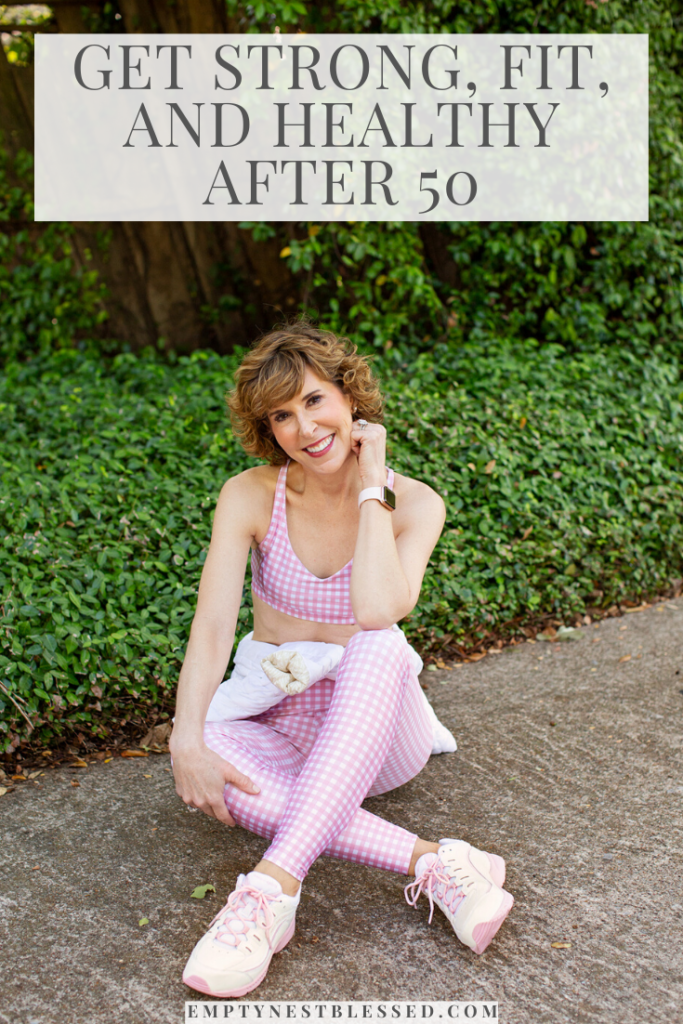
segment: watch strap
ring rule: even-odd
[[[378,499],[383,506],[393,511],[395,507],[395,497],[390,488],[377,486],[363,489],[360,493],[358,499],[359,508],[363,502],[370,499]],[[388,491],[392,500],[388,500]]]
[[[376,486],[367,488],[361,491],[358,498],[358,506],[360,507],[363,502],[370,499],[376,499],[382,502],[383,500],[383,494],[384,488],[382,487]]]

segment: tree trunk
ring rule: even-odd
[[[249,232],[230,222],[82,222],[75,225],[74,252],[81,265],[96,269],[108,288],[106,335],[137,349],[162,342],[165,348],[186,352],[208,346],[226,354],[238,345],[246,345],[294,307],[298,301],[297,284],[278,254],[294,235],[295,224],[280,224],[275,238],[255,243]],[[224,33],[238,30],[228,20],[223,0],[119,0],[119,23],[126,33],[154,32],[175,33]],[[33,150],[33,69],[10,66],[0,46],[0,121],[11,157],[21,149]],[[103,1],[55,0],[52,5],[57,31],[75,33],[91,31],[94,16],[103,15]]]

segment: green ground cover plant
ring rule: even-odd
[[[0,743],[6,750],[28,733],[27,718],[45,743],[78,730],[104,740],[121,721],[170,705],[193,613],[196,589],[209,541],[213,506],[224,479],[252,464],[232,437],[223,399],[238,359],[203,351],[168,363],[152,352],[108,358],[66,350],[9,365],[0,381],[0,520],[3,546],[0,567]],[[436,346],[432,351],[399,363],[393,350],[376,361],[386,394],[391,465],[436,487],[448,503],[448,522],[426,575],[420,604],[403,625],[411,641],[432,657],[520,629],[537,613],[550,613],[566,621],[586,610],[662,591],[681,570],[683,486],[679,468],[683,433],[683,390],[677,360],[660,347],[644,357],[616,348],[568,355],[561,346],[501,342],[497,345]],[[247,586],[237,629],[242,636],[251,622]]]

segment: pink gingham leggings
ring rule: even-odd
[[[262,792],[251,796],[229,784],[225,790],[225,804],[237,823],[252,832],[273,840],[264,857],[302,881],[316,858],[322,854],[407,874],[417,836],[360,808],[363,798],[389,791],[416,776],[431,756],[432,728],[422,702],[418,679],[411,665],[407,643],[401,634],[388,629],[357,632],[349,641],[337,671],[337,681],[323,680],[253,719],[231,722],[206,723],[204,736],[208,746],[254,781]]]

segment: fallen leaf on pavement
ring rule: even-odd
[[[141,746],[155,752],[168,752],[168,741],[170,737],[172,726],[170,722],[157,724],[152,728],[141,742]]]
[[[5,795],[8,792],[8,788],[6,787],[0,787],[0,797]]]
[[[571,942],[551,942],[551,948],[562,949],[566,949],[571,948],[572,944]]]
[[[631,655],[624,655],[619,659],[619,663],[627,662],[631,660]]]
[[[214,886],[210,884],[204,884],[206,885],[201,885],[195,888],[191,894],[191,898],[203,899],[209,891],[214,892],[216,891]]]
[[[139,920],[139,926],[142,927],[148,924],[149,924],[149,920],[145,917],[144,917]]]
[[[580,629],[578,628],[564,626],[560,626],[557,632],[557,640],[562,641],[568,641],[581,639],[582,634]]]
[[[75,779],[71,781],[71,786],[76,787],[80,787],[80,783],[76,780]]]
[[[110,763],[113,759],[111,756],[110,758],[106,758],[104,761],[104,764],[106,764]]]
[[[147,752],[140,750],[124,750],[121,754],[122,757],[147,757],[149,756]]]
[[[34,779],[45,773],[41,770],[36,770],[38,771],[31,772],[28,777],[30,779]]]
[[[648,609],[652,605],[644,603],[636,607],[630,608],[625,609],[626,614],[630,614],[642,611]]]
[[[465,662],[476,662],[480,660],[486,656],[486,651],[481,653],[474,653],[469,655],[465,658]]]
[[[12,776],[12,780],[15,781],[26,781],[26,777],[22,774],[15,774],[13,775]]]
[[[70,767],[83,768],[87,768],[87,762],[84,761],[79,759],[71,763]]]

